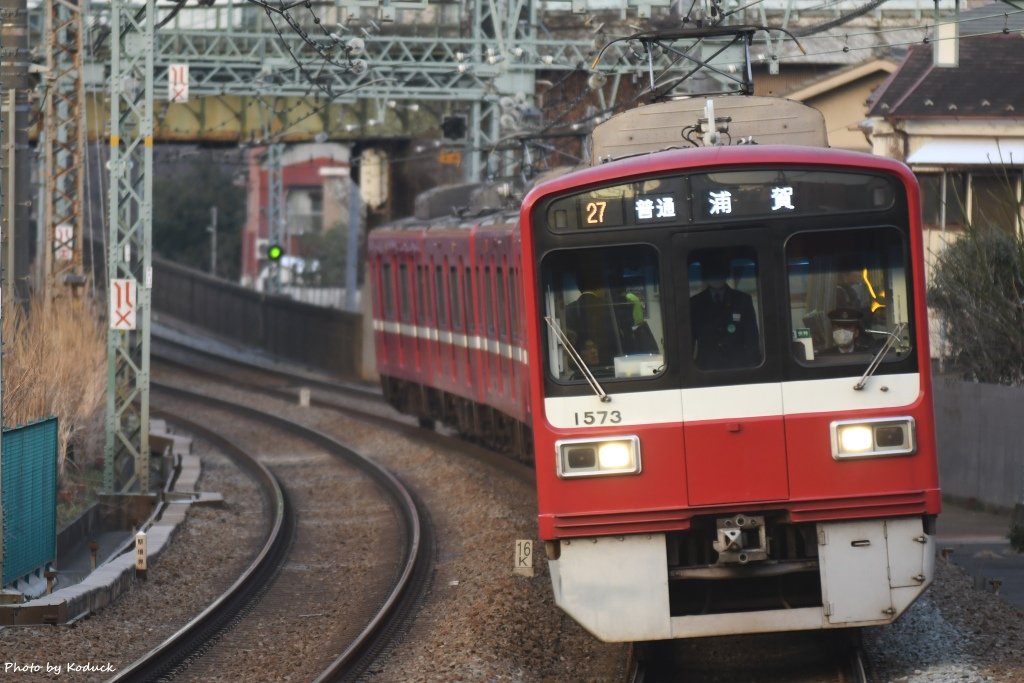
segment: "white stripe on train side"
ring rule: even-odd
[[[611,394],[612,402],[604,404],[594,395],[571,397],[550,397],[545,399],[545,414],[553,428],[593,427],[595,422],[625,426],[659,424],[722,419],[735,419],[903,407],[916,402],[920,393],[920,375],[912,374],[872,376],[863,390],[857,391],[852,388],[859,377],[851,377],[731,386],[694,388]],[[528,361],[526,349],[480,335],[471,336],[375,319],[374,331],[449,343],[461,348],[484,351],[525,365]]]
[[[554,428],[592,427],[601,425],[632,426],[713,420],[738,419],[904,407],[914,403],[920,395],[920,375],[916,372],[907,374],[875,376],[869,379],[865,389],[858,391],[852,388],[860,377],[849,377],[802,381],[610,394],[611,402],[603,402],[595,395],[568,397],[549,397],[545,399],[545,416]]]
[[[525,349],[509,343],[478,335],[471,336],[431,327],[417,326],[411,324],[374,319],[373,324],[374,331],[416,339],[423,339],[448,344],[459,348],[485,351],[491,354],[515,361],[526,365],[528,356]]]

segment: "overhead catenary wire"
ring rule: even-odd
[[[338,99],[367,85],[383,83],[389,80],[370,78],[338,93],[334,84],[326,81],[340,70],[350,71],[352,66],[335,58],[336,50],[343,45],[338,35],[331,32],[317,14],[313,4],[305,0],[289,2],[272,2],[260,0],[250,0],[250,4],[261,7],[278,38],[284,45],[296,69],[310,85],[310,90],[315,90],[327,97],[326,102],[317,104],[295,121],[288,121],[288,113],[302,107],[309,107],[310,92],[286,110],[276,109],[275,116],[282,117],[287,126],[275,132],[274,139],[280,140],[306,120],[322,114],[338,103]],[[813,46],[814,42],[827,39],[845,41],[844,47],[819,50],[808,49],[805,55],[786,55],[787,62],[796,63],[803,58],[817,58],[859,50],[872,50],[882,46],[897,47],[936,40],[929,36],[935,22],[923,23],[908,27],[881,28],[837,34],[833,32],[799,36],[800,40]],[[644,97],[645,93],[629,95],[619,102],[620,93],[615,93],[616,100],[586,116],[576,116],[570,124],[567,119],[586,97],[588,91],[583,91],[572,100],[563,103],[533,135],[541,139],[547,135],[582,134],[577,128],[583,129],[618,111],[628,108]],[[922,31],[922,39],[870,45],[850,45],[848,41],[868,37],[877,37],[896,31],[916,31]],[[463,145],[459,148],[466,153],[494,152],[508,144],[521,145],[523,136],[508,136],[494,144],[482,145],[480,149]],[[305,9],[328,43],[318,42],[291,12],[299,8]],[[283,25],[287,25],[314,54],[303,56],[296,52],[285,38]],[[988,18],[1017,15],[1024,9],[984,17],[960,18],[958,24]],[[760,5],[764,0],[755,0],[730,12],[726,16]],[[171,14],[160,23],[165,24],[178,13],[182,3],[170,4]],[[229,117],[219,123],[218,128],[226,127],[239,119]],[[819,9],[839,4],[835,1],[818,4]],[[262,105],[258,100],[248,101],[247,106]],[[395,98],[401,98],[401,89],[395,91]],[[167,112],[166,108],[162,111],[161,124]],[[691,2],[691,11],[697,3]],[[566,78],[577,72],[568,72]]]

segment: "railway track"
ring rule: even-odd
[[[332,458],[347,470],[346,478],[356,469],[389,500],[390,513],[401,525],[392,536],[402,540],[400,556],[387,580],[388,590],[370,590],[368,585],[357,613],[364,616],[357,626],[345,626],[332,638],[323,630],[317,643],[337,648],[328,654],[316,653],[310,657],[327,662],[316,674],[316,681],[348,680],[366,668],[407,616],[412,604],[420,597],[432,570],[433,533],[409,491],[389,472],[338,442],[331,436],[270,413],[168,385],[153,384],[165,401],[200,403],[208,414],[219,413],[241,416],[252,435],[271,428],[306,443],[301,455],[253,456],[250,448],[192,421],[172,418],[191,432],[209,441],[257,474],[271,503],[268,540],[240,578],[205,610],[145,656],[122,669],[112,681],[156,680],[168,675],[202,678],[203,663],[213,661],[219,675],[233,665],[219,650],[258,647],[258,643],[246,644],[246,624],[268,621],[301,630],[317,620],[300,605],[318,604],[321,616],[331,609],[329,601],[316,594],[316,582],[308,580],[305,564],[315,553],[308,547],[317,537],[304,532],[305,525],[320,526],[323,520],[315,510],[317,496],[305,491],[300,470],[314,458],[321,467],[324,456]],[[343,622],[349,615],[327,621]]]
[[[422,493],[439,528],[438,566],[430,595],[402,643],[378,663],[364,680],[448,680],[467,677],[459,673],[469,666],[475,673],[468,677],[483,681],[509,667],[520,680],[624,680],[628,648],[621,644],[602,644],[568,621],[554,608],[542,553],[537,548],[538,576],[529,580],[511,574],[511,558],[515,539],[533,538],[536,528],[533,468],[465,440],[448,428],[425,429],[415,420],[396,412],[384,401],[378,389],[347,383],[323,382],[303,371],[289,372],[281,366],[243,352],[231,352],[232,360],[223,359],[222,345],[212,344],[213,353],[196,348],[196,342],[185,337],[180,341],[155,336],[153,355],[157,368],[171,368],[199,386],[228,383],[262,403],[287,401],[291,413],[369,449],[375,458],[402,475]],[[300,389],[310,388],[310,409],[299,408]]]
[[[859,649],[835,648],[829,639],[826,648],[817,641],[810,648],[818,659],[812,662],[807,655],[802,658],[798,651],[807,644],[785,645],[786,641],[799,640],[809,634],[775,634],[752,637],[753,646],[739,638],[742,645],[729,644],[736,639],[706,639],[699,641],[702,649],[685,651],[694,643],[665,643],[669,650],[656,645],[642,658],[632,657],[632,665],[623,665],[628,681],[650,683],[667,680],[684,682],[741,680],[762,683],[830,683],[834,681],[864,683],[868,681]],[[524,482],[532,482],[533,470],[506,457],[446,435],[442,429],[435,433],[425,431],[414,421],[393,411],[382,401],[379,392],[359,385],[326,381],[304,374],[231,359],[186,345],[162,339],[154,354],[161,362],[208,378],[215,377],[250,391],[295,402],[302,387],[313,389],[309,405],[344,412],[358,420],[404,433],[416,439],[432,441],[450,452],[462,452],[509,472]],[[782,638],[767,645],[772,654],[772,666],[757,662],[747,665],[737,661],[733,651],[746,653],[766,646],[758,644],[769,641],[773,637]],[[779,660],[779,651],[792,651],[795,647],[798,652],[789,660]],[[712,641],[717,641],[710,651],[702,651]],[[828,659],[820,660],[820,653],[830,652]],[[223,369],[226,361],[231,367],[230,372]],[[727,653],[717,652],[723,647]]]
[[[453,432],[442,427],[433,431],[409,417],[396,412],[384,402],[380,389],[352,382],[327,380],[312,374],[235,358],[166,337],[160,337],[153,346],[153,359],[163,365],[187,372],[200,374],[207,379],[215,379],[268,396],[297,402],[303,389],[311,390],[309,401],[311,406],[338,412],[363,423],[383,427],[428,443],[441,446],[452,453],[473,458],[532,486],[534,479],[532,467],[490,450],[462,440]]]

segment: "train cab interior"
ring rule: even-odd
[[[884,345],[888,347],[878,363],[891,364],[908,359],[913,352],[906,242],[895,228],[881,227],[796,231],[778,245],[740,244],[719,245],[676,251],[686,264],[667,285],[657,249],[650,243],[555,251],[543,261],[544,313],[549,331],[547,349],[548,376],[560,384],[582,382],[587,371],[597,380],[654,379],[667,372],[677,349],[682,347],[688,371],[703,374],[726,370],[760,372],[785,365],[805,377],[816,370],[849,366],[868,367]],[[777,248],[781,247],[785,270],[764,267],[765,260],[778,260]],[[663,292],[665,286],[674,286],[676,301],[670,306]],[[682,338],[673,343],[673,330]]]

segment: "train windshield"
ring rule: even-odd
[[[536,208],[536,248],[540,254],[541,316],[545,370],[554,394],[574,395],[580,390],[566,385],[589,384],[600,396],[605,380],[614,385],[608,392],[659,391],[671,386],[709,387],[860,376],[864,373],[901,374],[916,371],[914,297],[906,193],[895,179],[886,176],[793,168],[669,175],[554,196]]]
[[[905,246],[900,234],[895,228],[878,227],[864,229],[811,231],[798,233],[789,238],[785,246],[789,292],[790,328],[792,342],[790,352],[799,364],[812,367],[846,364],[867,365],[888,339],[898,335],[882,362],[894,362],[907,357],[911,351],[910,318]]]
[[[587,369],[596,379],[658,376],[664,371],[664,329],[656,248],[649,245],[629,245],[623,246],[557,251],[545,257],[542,267],[544,275],[545,316],[563,333],[548,336],[548,356],[549,372],[554,378],[564,381],[582,380]]]

